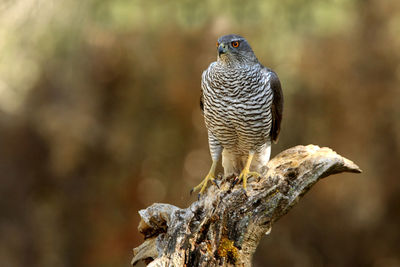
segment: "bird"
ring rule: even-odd
[[[190,191],[199,191],[199,196],[202,195],[207,186],[208,182],[215,182],[215,175],[218,162],[222,155],[222,165],[224,169],[224,178],[233,175],[237,175],[237,181],[243,181],[243,188],[247,192],[247,179],[252,176],[258,177],[270,158],[272,142],[276,143],[280,132],[283,110],[283,94],[280,81],[276,73],[269,68],[263,66],[258,60],[247,40],[242,36],[235,34],[229,34],[219,38],[216,44],[217,48],[217,60],[211,63],[207,69],[202,73],[201,82],[200,107],[203,112],[208,135],[209,148],[212,160],[211,168],[203,181]]]

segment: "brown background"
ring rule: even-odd
[[[282,82],[285,99],[284,120],[279,144],[273,147],[273,155],[294,145],[310,143],[329,147],[356,162],[364,171],[362,175],[342,174],[320,181],[287,216],[275,224],[270,235],[262,240],[254,258],[255,266],[357,266],[400,267],[400,187],[398,166],[400,162],[400,2],[395,0],[265,1],[102,1],[98,0],[78,1],[19,0],[0,2],[0,266],[129,266],[133,248],[143,241],[137,230],[139,218],[137,211],[154,202],[167,202],[184,208],[196,198],[189,196],[189,190],[203,179],[211,163],[204,124],[198,105],[201,73],[216,56],[215,43],[218,36],[237,32],[248,39],[260,61],[277,72]]]

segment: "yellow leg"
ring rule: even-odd
[[[246,191],[247,189],[247,177],[250,176],[258,177],[261,176],[259,173],[255,172],[250,172],[249,170],[254,154],[255,153],[249,153],[248,160],[247,158],[246,164],[244,168],[240,174],[238,180],[239,178],[239,181],[243,180],[243,187]]]
[[[217,165],[217,161],[214,161],[213,159],[212,165],[209,172],[203,181],[198,185],[191,190],[191,193],[195,191],[200,190],[199,193],[200,196],[204,191],[206,187],[209,180],[214,180],[215,178],[215,172]]]

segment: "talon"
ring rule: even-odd
[[[246,198],[248,198],[247,191],[248,190],[244,189],[244,194]]]
[[[234,177],[236,178],[234,179],[232,185],[234,186],[240,181],[238,177]]]
[[[256,177],[260,177],[261,176],[259,173],[255,172],[250,172],[249,170],[254,153],[250,153],[245,166],[244,168],[240,174],[238,178],[238,182],[239,181],[243,180],[243,187],[246,193],[247,189],[247,178],[250,176]]]
[[[210,182],[214,185],[219,189],[219,185],[216,179],[210,179]]]
[[[207,186],[209,180],[215,184],[215,171],[217,163],[217,161],[213,161],[212,165],[209,172],[203,181],[198,185],[191,190],[191,193],[195,191],[201,190],[199,192],[198,199],[200,199],[200,197],[203,193]]]
[[[199,189],[199,195],[201,195],[203,193],[207,186],[209,180],[214,180],[214,175],[209,173],[203,181],[198,185],[191,190],[191,192],[198,191]]]

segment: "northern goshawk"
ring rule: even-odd
[[[271,142],[277,142],[282,118],[283,106],[283,96],[279,79],[276,73],[270,69],[263,66],[258,60],[248,42],[241,36],[232,34],[220,37],[217,43],[218,57],[216,62],[212,62],[202,75],[200,105],[204,113],[205,122],[208,132],[209,147],[212,159],[212,165],[205,179],[191,191],[200,190],[200,195],[204,191],[209,180],[214,180],[217,163],[222,153],[222,162],[225,177],[235,174],[239,174],[238,180],[243,180],[243,186],[246,191],[247,176],[259,176],[262,168],[269,161],[271,150]]]

